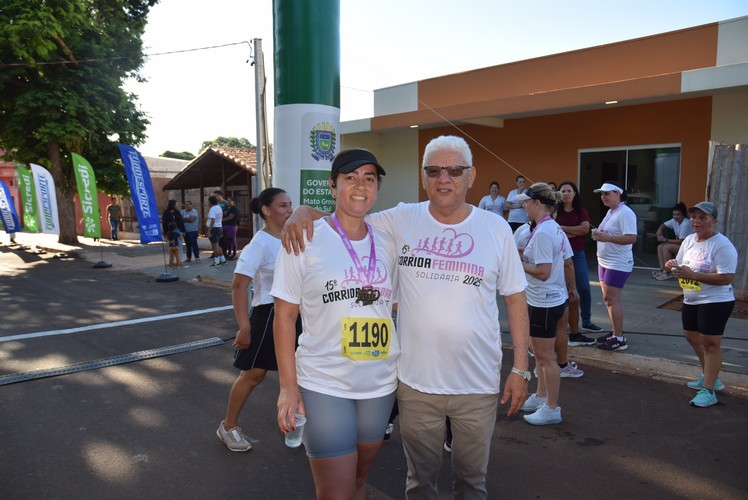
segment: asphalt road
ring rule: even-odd
[[[0,294],[3,320],[0,324],[0,398],[0,497],[10,499],[231,499],[313,499],[313,483],[303,448],[287,449],[274,421],[277,377],[272,373],[251,397],[240,419],[255,448],[247,453],[230,453],[215,435],[235,373],[231,363],[235,325],[231,310],[223,309],[230,304],[230,291],[191,282],[156,283],[151,275],[92,268],[90,262],[63,259],[0,247]],[[490,498],[534,499],[559,498],[748,498],[748,476],[744,469],[748,452],[748,400],[725,396],[711,409],[694,409],[687,404],[694,392],[680,385],[590,368],[582,379],[562,381],[561,403],[565,421],[558,426],[532,427],[517,417],[498,416],[493,440],[488,482]],[[368,479],[368,499],[403,498],[406,467],[397,427],[392,439],[386,442]],[[39,370],[49,376],[64,367],[83,363],[89,369],[12,383],[13,377]],[[445,453],[440,481],[443,498],[451,498],[449,455]],[[169,354],[165,348],[209,340],[218,345]],[[147,359],[97,368],[102,361],[133,354]],[[505,367],[511,367],[512,350],[507,349]]]

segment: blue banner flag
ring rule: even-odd
[[[0,180],[0,216],[6,233],[13,233],[21,231],[21,226],[9,188],[4,181]]]
[[[153,242],[162,242],[162,236],[160,220],[149,170],[145,161],[138,151],[127,145],[119,144],[120,149],[130,187],[131,195],[139,225],[141,245]]]

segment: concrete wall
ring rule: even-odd
[[[711,140],[731,144],[748,144],[748,90],[717,95],[713,98],[712,121]]]
[[[347,134],[342,136],[341,149],[357,147],[365,148],[373,152],[387,173],[384,179],[373,211],[377,211],[395,206],[398,202],[419,202],[419,169],[421,153],[418,147],[418,133],[416,128],[397,131],[381,133],[372,133],[368,132]]]

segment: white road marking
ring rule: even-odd
[[[224,306],[192,311],[183,312],[158,316],[107,323],[90,325],[81,327],[67,329],[46,331],[15,335],[4,337],[0,337],[0,342],[5,342],[17,340],[22,340],[34,338],[68,334],[101,329],[111,328],[130,325],[192,316],[234,309],[230,304],[229,306]]]

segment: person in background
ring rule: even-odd
[[[222,211],[222,213],[225,213],[228,207],[228,203],[224,197],[223,191],[219,190],[215,190],[213,194],[217,198],[218,204]],[[219,243],[223,256],[227,255],[226,254],[226,242],[225,235],[223,232],[223,226],[222,228],[222,232],[219,239]],[[216,257],[215,252],[213,257]]]
[[[184,207],[180,213],[182,217],[185,230],[184,238],[186,246],[186,258],[185,262],[191,262],[193,253],[195,257],[195,261],[199,261],[200,250],[198,242],[199,220],[199,215],[196,209],[194,209],[191,201],[188,200],[184,202]]]
[[[240,215],[234,199],[234,198],[230,196],[226,198],[227,206],[223,214],[223,229],[225,241],[225,256],[227,260],[233,260],[236,258],[237,250],[237,245],[236,238]]]
[[[575,298],[574,272],[570,260],[573,254],[568,238],[551,216],[562,195],[544,183],[535,183],[525,192],[517,196],[517,201],[523,204],[529,219],[535,223],[524,248],[522,260],[528,283],[526,290],[530,325],[530,338],[538,370],[538,391],[531,395],[521,409],[532,414],[524,416],[525,421],[533,425],[559,424],[562,420],[561,409],[558,403],[560,384],[560,373],[555,352],[556,338],[561,337],[566,346],[566,324],[568,320],[568,301]],[[569,262],[568,271],[564,263],[568,258]]]
[[[516,196],[524,192],[525,180],[524,176],[518,175],[516,178],[516,189],[511,190],[506,198],[505,209],[508,210],[508,217],[507,219],[513,232],[517,230],[517,228],[528,221],[527,215],[524,209],[516,199]]]
[[[252,239],[241,254],[235,268],[232,286],[232,302],[238,329],[233,344],[235,350],[233,366],[241,371],[230,389],[228,405],[224,419],[215,432],[231,451],[240,452],[251,450],[252,446],[238,425],[240,412],[254,389],[265,379],[267,371],[278,371],[275,351],[273,325],[274,319],[274,300],[270,293],[273,281],[276,259],[281,246],[280,232],[284,223],[292,213],[291,200],[284,190],[277,188],[267,188],[250,201],[250,209],[264,220],[265,225]],[[251,300],[251,315],[248,306],[250,285],[254,288]],[[301,333],[301,319],[295,325],[296,337]]]
[[[312,471],[318,499],[364,499],[366,476],[380,449],[397,390],[397,360],[400,354],[399,339],[392,320],[392,304],[397,250],[391,237],[365,222],[364,217],[375,203],[384,170],[372,153],[362,149],[349,149],[338,152],[332,163],[329,184],[336,210],[331,216],[315,222],[314,240],[309,242],[304,253],[297,255],[280,252],[271,294],[275,297],[275,340],[281,390],[278,399],[278,426],[285,434],[292,429],[295,412],[306,416],[303,440]],[[298,349],[294,349],[294,325],[300,313],[303,326]]]
[[[424,150],[420,178],[429,200],[419,203],[400,203],[396,207],[370,215],[367,220],[393,237],[398,255],[398,329],[402,354],[398,363],[400,430],[408,465],[406,492],[407,498],[439,498],[437,481],[441,464],[447,416],[451,421],[453,486],[455,498],[488,498],[486,476],[498,404],[510,402],[507,415],[515,414],[525,401],[531,373],[528,369],[528,321],[525,294],[526,280],[519,257],[513,250],[511,230],[506,221],[466,203],[467,194],[477,176],[469,146],[462,137],[440,136],[429,142]],[[304,232],[311,238],[316,232],[310,220],[325,214],[308,207],[298,207],[284,229],[284,247],[303,250]],[[504,299],[514,351],[513,366],[506,380],[503,395],[500,399],[502,352],[497,300],[500,293]]]
[[[113,241],[118,240],[118,230],[120,225],[122,221],[122,211],[121,207],[117,203],[116,197],[112,196],[111,199],[111,203],[106,207],[106,211],[108,219],[110,224],[111,232],[111,240]]]
[[[593,192],[600,193],[602,203],[609,209],[600,225],[592,234],[592,239],[597,242],[598,275],[603,297],[612,326],[612,331],[596,339],[599,349],[610,351],[626,350],[628,346],[623,331],[623,308],[621,304],[621,296],[624,285],[633,270],[633,246],[637,238],[637,227],[636,214],[625,204],[626,196],[625,190],[615,182],[609,181]]]
[[[721,342],[725,327],[735,305],[735,298],[732,283],[737,267],[738,253],[730,240],[716,230],[718,211],[713,202],[703,201],[687,209],[694,232],[684,239],[675,259],[668,260],[665,264],[665,269],[678,279],[683,292],[682,322],[685,336],[698,358],[703,372],[698,379],[688,382],[688,387],[699,391],[690,402],[692,406],[707,407],[717,403],[715,391],[724,389],[724,385],[718,377],[722,362]]]
[[[181,233],[178,228],[176,222],[170,222],[166,236],[168,242],[169,254],[169,267],[179,269],[181,266]]]
[[[581,329],[590,332],[601,332],[602,328],[591,322],[591,293],[588,266],[585,253],[585,238],[590,230],[589,216],[587,211],[582,205],[576,184],[570,181],[565,181],[560,184],[560,190],[562,198],[557,211],[555,219],[569,239],[574,254],[572,258],[575,274],[575,279],[579,300],[569,302],[569,324],[570,334],[568,340],[568,346],[590,346],[595,344],[595,339],[587,337],[580,333],[580,312],[581,314]]]
[[[226,263],[226,261],[220,246],[220,242],[222,235],[222,225],[223,211],[219,205],[217,196],[213,195],[208,198],[210,206],[208,215],[207,228],[209,236],[209,239],[212,245],[213,255],[214,262],[210,266],[214,267],[220,266]]]
[[[686,207],[683,202],[678,202],[672,209],[672,219],[661,224],[657,230],[656,237],[659,244],[657,247],[659,265],[659,269],[651,274],[652,278],[661,281],[669,279],[673,277],[669,272],[665,271],[665,263],[676,256],[684,239],[693,232],[690,220],[687,218]],[[664,234],[666,228],[673,232],[674,238],[667,238]]]
[[[557,191],[558,189],[558,188],[555,182],[551,181],[546,184],[554,191]]]
[[[167,207],[162,215],[162,231],[165,238],[169,230],[170,224],[172,221],[177,225],[177,229],[182,233],[184,233],[184,225],[181,213],[177,208],[177,201],[172,199],[173,200],[168,200]]]
[[[500,190],[500,184],[496,181],[492,181],[489,188],[490,193],[482,198],[479,203],[479,208],[489,211],[503,217],[504,207],[506,200],[504,197],[499,194]]]

